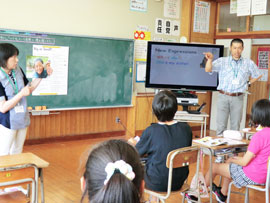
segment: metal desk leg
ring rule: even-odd
[[[202,138],[204,131],[203,133],[204,129],[203,123],[201,123],[201,131],[200,138]]]
[[[36,185],[35,189],[37,190],[34,191],[32,188],[32,196],[35,192],[35,199],[33,202],[38,203],[38,193],[39,179],[39,170],[35,165],[34,169],[35,167],[35,187]]]
[[[205,116],[204,121],[204,137],[206,137],[206,128],[207,118]]]
[[[210,159],[209,157],[210,164],[210,168],[209,166],[210,170],[210,195],[209,193],[210,199],[210,203],[212,203],[212,184],[213,180],[212,173],[212,158],[213,156],[212,151],[213,150],[209,149],[210,153]]]
[[[44,190],[44,186],[43,175],[43,171],[41,167],[39,171],[40,173],[40,180],[41,194],[41,202],[44,203],[45,203]]]

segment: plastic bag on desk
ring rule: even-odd
[[[192,192],[188,193],[196,196],[198,196],[198,189],[199,188],[200,197],[202,198],[206,198],[209,197],[208,192],[208,191],[204,177],[203,173],[201,172],[199,172],[198,175],[198,177],[195,175],[194,176],[192,179],[191,183],[190,188],[195,190],[195,192]],[[197,186],[196,187],[197,181],[197,177],[198,178],[198,187]]]

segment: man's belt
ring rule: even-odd
[[[221,90],[219,90],[219,93],[224,94],[230,96],[239,96],[243,94],[244,93],[231,93],[225,92]]]

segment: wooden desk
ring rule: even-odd
[[[208,119],[209,115],[203,112],[199,113],[201,114],[190,114],[185,111],[177,111],[175,115],[174,120],[177,120],[179,122],[185,122],[196,123],[200,123],[201,125],[201,131],[200,138],[205,137],[206,135],[206,131],[207,117]]]
[[[4,156],[0,156],[0,168],[10,167],[20,165],[28,164],[32,164],[36,165],[39,170],[39,175],[41,186],[41,197],[42,203],[43,203],[45,202],[44,197],[44,193],[43,174],[43,168],[45,168],[49,166],[49,163],[32,153],[20,153],[22,154],[8,155]],[[38,184],[37,182],[36,200],[38,201]]]
[[[249,140],[240,140],[245,143],[243,144],[239,144],[229,145],[225,144],[225,145],[214,146],[210,146],[198,143],[193,141],[192,145],[199,146],[202,150],[204,154],[209,155],[209,161],[210,179],[210,203],[212,203],[212,181],[213,183],[212,176],[212,158],[217,155],[217,153],[218,151],[220,156],[220,150],[223,149],[231,149],[231,152],[229,153],[237,152],[237,153],[246,151],[249,143]],[[216,138],[218,139],[220,137],[213,137],[212,135],[212,138]],[[227,153],[226,151],[225,153]]]

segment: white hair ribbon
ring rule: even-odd
[[[120,173],[122,173],[124,175],[131,181],[135,178],[135,174],[132,169],[132,168],[129,164],[122,160],[119,160],[115,162],[114,163],[110,162],[106,165],[105,170],[105,171],[107,174],[107,176],[105,180],[104,179],[104,184],[105,186],[111,177],[115,172],[118,169]]]

